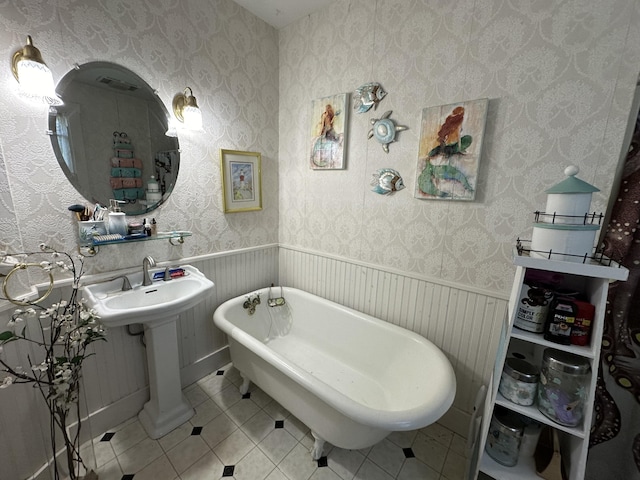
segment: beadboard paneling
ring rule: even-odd
[[[501,294],[419,277],[337,257],[330,256],[281,245],[279,258],[280,268],[280,280],[283,285],[299,288],[416,332],[430,340],[445,352],[451,362],[457,376],[457,394],[453,406],[467,415],[471,414],[476,391],[488,377],[494,361],[497,336],[507,309],[507,297]]]
[[[219,304],[228,299],[278,282],[278,245],[259,247],[187,259],[179,263],[194,265],[216,284],[211,296],[183,315],[177,321],[182,380],[184,385],[194,381],[205,367],[207,373],[220,366],[211,363],[221,358],[214,355],[221,350],[226,351],[227,339],[213,324],[213,313]],[[83,425],[83,429],[95,436],[137,414],[148,397],[148,380],[145,348],[139,336],[128,335],[127,326],[108,329],[106,342],[97,342],[91,345],[95,354],[86,360],[83,367],[84,391],[89,411],[93,416],[91,422]],[[25,478],[37,471],[45,462],[48,431],[46,410],[35,389],[23,385],[15,385],[0,391],[0,451],[3,460],[1,478]],[[28,369],[27,354],[36,359],[36,354],[25,347],[24,342],[15,342],[7,344],[0,354],[12,364],[21,364]],[[0,325],[6,325],[14,311],[11,307],[0,310]],[[62,289],[56,289],[49,298],[60,298]],[[131,330],[140,331],[141,326],[135,324]],[[112,272],[114,278],[122,272]]]
[[[211,296],[191,310],[182,314],[178,323],[178,335],[180,339],[181,368],[185,368],[196,363],[201,359],[227,345],[227,340],[213,324],[213,313],[220,304],[229,299],[278,282],[278,248],[276,244],[262,248],[249,249],[222,255],[213,255],[201,260],[188,261],[215,283],[215,287]]]
[[[198,365],[208,368],[217,352],[226,350],[227,338],[213,326],[212,315],[217,306],[227,300],[274,283],[299,288],[419,333],[432,341],[447,354],[455,370],[458,390],[452,411],[453,422],[459,422],[458,430],[464,433],[476,390],[487,377],[492,365],[495,352],[495,339],[506,311],[507,298],[494,293],[409,275],[362,263],[283,246],[270,245],[263,247],[187,259],[182,262],[194,265],[216,284],[214,290],[208,299],[180,317],[178,324],[181,370],[184,383],[189,383],[199,374]],[[148,384],[145,351],[139,337],[129,335],[125,326],[108,330],[108,341],[95,344],[96,355],[86,361],[84,373],[87,403],[91,412],[104,412],[93,434],[103,431],[105,423],[112,422],[112,426],[137,413],[147,395]],[[0,422],[8,438],[16,438],[18,442],[43,444],[42,434],[24,435],[25,431],[38,432],[47,426],[35,415],[16,424],[9,409],[1,409]],[[30,409],[39,406],[32,390],[18,387],[3,391],[11,394],[11,401]],[[11,344],[5,348],[4,355],[19,356],[28,352],[13,351],[19,344]],[[33,473],[42,463],[42,450],[37,459],[30,459]],[[8,465],[8,471],[25,473],[25,469],[16,465]],[[8,321],[11,311],[5,311],[0,321]]]

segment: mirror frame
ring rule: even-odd
[[[84,73],[93,69],[99,69],[103,71],[107,69],[122,72],[128,78],[134,79],[139,86],[145,93],[144,98],[152,98],[156,100],[156,106],[163,116],[156,119],[164,130],[160,133],[173,139],[175,148],[170,150],[162,149],[156,154],[169,150],[172,154],[169,163],[172,169],[171,181],[165,185],[165,190],[160,199],[150,205],[146,203],[146,183],[152,174],[160,182],[157,172],[159,162],[153,156],[150,160],[152,172],[142,171],[142,187],[145,192],[145,198],[129,201],[121,205],[123,211],[128,215],[143,215],[156,209],[168,199],[172,192],[178,177],[180,161],[180,152],[177,134],[167,135],[170,130],[171,120],[168,110],[156,91],[141,77],[126,67],[112,62],[94,61],[79,65],[65,74],[56,87],[56,91],[63,101],[65,100],[65,91],[73,86],[74,82],[80,83],[78,79],[79,72]],[[92,197],[91,187],[82,185],[76,173],[72,172],[65,160],[59,140],[57,131],[58,107],[51,106],[48,113],[48,132],[53,150],[59,165],[68,180],[80,195],[92,204],[99,203],[104,206],[108,206],[110,199],[115,197],[115,195],[105,199]],[[82,158],[76,159],[82,162],[88,162],[86,153],[83,148]],[[134,208],[138,205],[142,208]]]

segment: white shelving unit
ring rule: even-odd
[[[529,257],[528,253],[514,249],[514,263],[517,268],[509,301],[508,316],[503,327],[494,369],[488,390],[479,436],[476,442],[478,450],[474,456],[479,462],[469,470],[473,479],[479,470],[497,480],[540,480],[536,473],[533,457],[520,456],[515,467],[506,467],[494,461],[484,450],[490,422],[495,405],[499,405],[556,429],[559,434],[561,449],[569,480],[584,480],[589,441],[589,433],[592,420],[601,342],[609,283],[613,280],[626,281],[629,270],[605,258],[598,261],[592,260],[587,263],[578,263]],[[498,385],[507,355],[517,352],[533,365],[542,365],[542,351],[548,347],[572,353],[588,359],[591,365],[591,374],[582,424],[575,428],[559,425],[540,413],[536,405],[522,406],[514,404],[498,393]],[[562,286],[583,292],[596,309],[590,341],[587,346],[562,345],[545,340],[542,334],[531,333],[513,327],[526,273],[530,269],[564,274]]]

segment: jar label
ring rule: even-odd
[[[569,337],[571,333],[571,325],[574,323],[575,319],[574,317],[569,317],[555,313],[552,321],[549,326],[549,333],[556,336]]]
[[[522,292],[514,324],[518,328],[536,333],[542,333],[549,308],[550,302],[553,296],[552,292],[544,288],[532,285],[523,284]]]
[[[516,380],[505,372],[502,372],[501,379],[499,386],[499,392],[507,399],[516,404],[526,406],[532,405],[534,403],[537,390],[537,383],[528,383]]]
[[[517,464],[522,432],[507,432],[501,428],[495,417],[491,420],[485,449],[490,456],[499,463],[506,466],[514,466]]]
[[[554,342],[569,345],[573,325],[575,324],[577,307],[573,301],[565,299],[559,299],[554,302],[549,317],[545,326],[544,335],[544,339]]]

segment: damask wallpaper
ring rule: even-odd
[[[517,0],[462,1],[342,0],[277,32],[231,1],[65,1],[17,1],[2,9],[2,50],[6,59],[32,35],[58,80],[76,63],[105,59],[131,68],[156,88],[166,105],[187,85],[193,88],[205,117],[205,134],[180,134],[182,161],[177,187],[169,202],[154,213],[161,229],[189,229],[195,236],[178,249],[159,242],[107,248],[88,263],[91,272],[135,266],[146,253],[165,260],[278,242],[490,290],[508,291],[513,271],[510,259],[514,238],[530,236],[531,213],[544,204],[544,189],[558,181],[566,164],[578,164],[581,178],[601,188],[592,209],[605,211],[640,62],[638,2],[615,0],[594,3],[588,0],[524,2]],[[1,103],[0,138],[7,179],[2,185],[3,248],[33,250],[42,240],[62,249],[75,243],[75,228],[66,206],[82,200],[59,170],[46,135],[46,108],[29,105],[15,95],[15,81],[7,68],[0,70]],[[437,202],[413,199],[420,113],[424,107],[488,97],[489,110],[475,202]],[[369,81],[379,81],[389,93],[375,111],[349,115],[346,170],[314,172],[308,168],[307,129],[312,99],[352,90]],[[264,211],[234,215],[222,214],[218,153],[220,148],[262,151]],[[393,109],[393,118],[407,127],[387,154],[367,135],[371,118]],[[373,194],[368,187],[372,173],[383,166],[398,169],[409,187],[390,198]]]
[[[511,250],[516,237],[529,237],[533,212],[545,204],[544,190],[559,181],[567,164],[579,165],[582,179],[601,188],[591,209],[605,212],[640,66],[640,2],[625,0],[337,0],[329,7],[277,31],[229,0],[13,0],[0,7],[0,50],[5,61],[0,78],[0,250],[32,251],[42,242],[70,251],[76,244],[76,227],[67,206],[84,201],[60,171],[47,135],[47,108],[26,103],[18,96],[8,61],[30,34],[58,80],[76,64],[99,60],[123,64],[146,80],[169,108],[174,95],[191,86],[203,113],[205,133],[180,133],[181,163],[177,186],[168,202],[152,213],[161,230],[191,230],[195,234],[179,247],[158,241],[104,248],[86,263],[89,273],[139,267],[145,254],[164,262],[279,242],[294,249],[376,265],[387,270],[499,295],[508,293],[512,279]],[[475,200],[470,203],[413,199],[421,113],[424,108],[487,97],[489,106]],[[308,167],[311,100],[348,92],[369,81],[381,82],[388,94],[376,109],[364,114],[350,113],[346,128],[346,170],[316,171]],[[227,215],[223,214],[219,161],[220,148],[262,152],[262,211]],[[390,110],[398,124],[408,126],[386,154],[375,140],[367,140],[371,120]],[[386,166],[400,171],[408,187],[392,196],[379,196],[369,189],[373,172]],[[253,279],[250,264],[230,260],[224,267],[239,277]],[[468,315],[459,331],[472,331],[475,315]],[[467,365],[454,356],[465,349],[450,345],[452,360]],[[203,316],[196,321],[204,332],[211,322]],[[482,349],[493,340],[472,338]],[[193,335],[206,339],[194,326]]]
[[[581,167],[579,177],[601,188],[591,209],[605,212],[640,64],[640,3],[623,0],[522,1],[518,0],[409,1],[399,0],[343,0],[280,31],[280,242],[449,281],[506,293],[512,281],[511,251],[517,237],[531,239],[532,212],[545,206],[544,190],[562,180],[564,167],[573,163]],[[475,202],[428,201],[413,198],[421,114],[423,108],[488,97],[489,108]],[[388,93],[375,110],[349,116],[346,171],[310,171],[306,130],[312,99],[353,90],[370,81],[380,82]],[[390,110],[398,124],[409,126],[385,154],[375,140],[366,140],[371,120]],[[392,196],[380,196],[370,191],[369,180],[378,168],[398,169],[408,187]]]
[[[172,247],[166,242],[149,242],[100,248],[100,253],[86,262],[89,274],[141,265],[142,258],[148,254],[160,261],[194,256],[276,242],[278,233],[278,32],[230,0],[203,1],[113,0],[66,0],[53,2],[16,0],[0,8],[0,48],[6,63],[0,70],[0,108],[3,113],[0,118],[0,200],[1,250],[34,251],[42,241],[58,249],[73,250],[76,244],[77,229],[68,205],[86,202],[67,181],[57,163],[47,133],[47,107],[29,104],[18,96],[9,61],[14,51],[26,43],[26,35],[30,34],[57,81],[75,65],[97,60],[117,63],[134,71],[155,89],[169,110],[175,94],[191,86],[203,113],[204,133],[179,132],[181,161],[177,184],[168,202],[152,213],[160,230],[191,230],[195,234],[180,247]],[[221,149],[261,151],[263,166],[263,211],[231,215],[223,215],[219,155]]]

